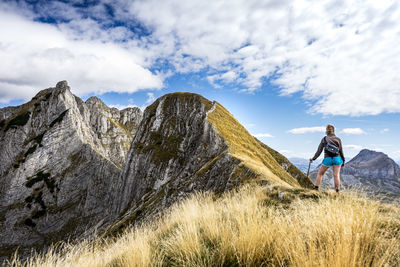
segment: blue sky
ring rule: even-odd
[[[93,95],[99,96],[106,104],[121,108],[134,105],[142,108],[166,93],[181,91],[194,92],[221,103],[253,134],[268,145],[289,157],[311,157],[323,135],[323,128],[329,123],[335,125],[337,134],[342,139],[347,158],[353,157],[363,148],[381,151],[400,162],[400,146],[398,142],[400,103],[400,76],[396,73],[400,66],[399,30],[400,8],[396,1],[308,1],[304,0],[286,1],[200,1],[156,0],[138,1],[118,0],[76,1],[1,1],[0,9],[0,107],[19,104],[29,99],[39,90],[53,86],[60,80],[67,80],[75,94],[85,99]]]

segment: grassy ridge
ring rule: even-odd
[[[308,177],[300,170],[288,160],[288,159],[278,152],[257,139],[256,140],[258,141],[259,145],[266,149],[274,158],[281,166],[283,165],[287,166],[286,169],[287,172],[298,181],[301,186],[305,188],[313,188],[314,186],[312,180]]]
[[[260,142],[250,134],[248,132],[223,106],[216,102],[215,110],[209,113],[207,118],[217,129],[219,133],[225,140],[229,148],[229,151],[233,157],[237,158],[243,162],[245,166],[259,174],[259,178],[267,180],[272,184],[287,185],[298,187],[300,186],[297,180],[284,170],[264,146],[260,145]]]
[[[236,192],[228,192],[221,198],[216,199],[210,194],[198,194],[174,206],[160,219],[152,223],[131,229],[115,240],[86,242],[75,245],[65,245],[63,252],[51,250],[45,255],[32,258],[25,264],[28,266],[267,266],[400,266],[400,211],[398,207],[383,205],[379,203],[361,198],[350,192],[340,195],[334,193],[324,192],[319,193],[305,189],[298,189],[279,187],[264,187],[246,185]],[[15,260],[11,263],[16,266],[23,265]]]

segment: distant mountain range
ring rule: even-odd
[[[371,194],[378,195],[391,199],[400,197],[400,169],[399,165],[385,154],[381,152],[371,151],[373,150],[363,149],[341,169],[341,185],[345,187],[359,187]],[[322,187],[328,187],[333,188],[334,182],[332,168],[330,168],[323,177]],[[315,182],[318,171],[317,169],[310,174],[310,178]]]
[[[309,159],[300,158],[296,157],[291,157],[293,158],[289,158],[290,162],[293,164],[304,173],[306,174],[308,169],[309,161]],[[322,159],[317,159],[317,160],[312,162],[310,168],[310,172],[317,168],[322,162]]]

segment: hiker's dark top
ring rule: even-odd
[[[339,153],[335,155],[328,154],[326,150],[324,153],[324,158],[328,157],[339,156],[342,158],[343,162],[345,162],[345,160],[342,147],[341,139],[337,137],[337,136],[333,134],[330,134],[326,136],[326,142],[330,143],[338,147],[339,147]],[[313,158],[312,159],[312,160],[316,160],[320,155],[324,149],[325,144],[324,137],[321,141],[318,147],[318,149]]]

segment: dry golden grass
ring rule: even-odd
[[[210,112],[207,117],[208,121],[212,123],[217,129],[219,133],[227,143],[231,155],[243,162],[246,167],[252,170],[259,175],[259,178],[267,180],[273,184],[288,185],[298,187],[300,186],[298,182],[280,166],[274,158],[265,147],[261,146],[259,141],[252,136],[223,106],[216,102],[216,107],[214,111]]]
[[[171,208],[163,217],[152,223],[131,229],[115,240],[85,242],[75,245],[66,245],[62,251],[53,250],[44,255],[34,257],[24,264],[14,260],[11,265],[40,266],[400,266],[400,215],[398,207],[382,204],[362,198],[351,192],[338,195],[334,193],[279,187],[265,188],[247,185],[235,192],[226,193],[223,197],[215,199],[213,195],[197,194]]]

